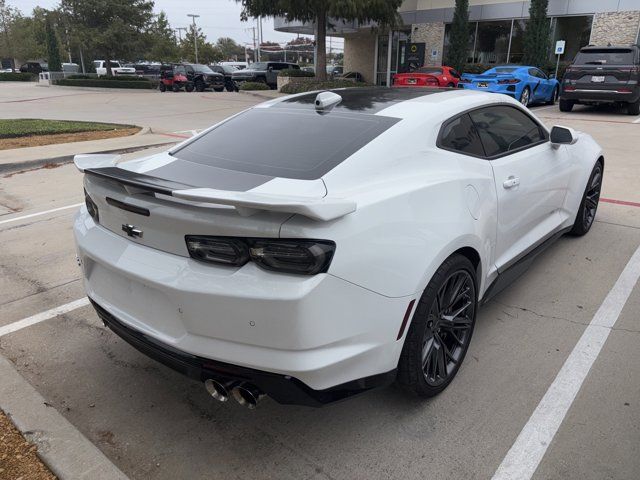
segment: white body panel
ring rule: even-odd
[[[501,269],[552,234],[573,224],[590,172],[602,151],[588,135],[578,134],[578,143],[556,147],[548,142],[492,161],[438,148],[435,144],[442,124],[455,115],[477,107],[503,103],[524,109],[515,99],[465,90],[445,92],[397,103],[375,114],[400,120],[317,180],[274,178],[248,191],[211,189],[175,189],[172,196],[156,195],[155,200],[143,190],[87,175],[84,184],[100,210],[100,226],[82,208],[76,219],[74,231],[89,296],[122,322],[174,348],[206,358],[292,376],[316,390],[396,369],[405,338],[396,338],[409,303],[419,297],[442,261],[460,249],[476,253],[478,290],[480,299]],[[183,236],[190,234],[247,237],[331,240],[337,247],[327,273],[305,276],[264,271],[251,262],[239,268],[202,263],[190,258]],[[169,153],[118,165],[127,172],[146,173],[171,164],[176,147]],[[104,199],[108,196],[151,211],[147,218],[111,206]],[[144,230],[144,238],[128,238],[119,227],[131,223]],[[275,108],[290,97],[267,102],[255,108]],[[511,176],[520,179],[515,189],[502,186]],[[95,167],[108,165],[111,159],[97,158]],[[90,160],[82,159],[78,168],[91,169]],[[196,142],[205,132],[184,144]]]

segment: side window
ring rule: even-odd
[[[438,145],[441,148],[475,156],[484,156],[485,154],[477,130],[467,114],[466,114],[449,121],[441,129]]]
[[[461,78],[459,74],[456,70],[452,69],[450,69],[450,71],[451,75],[455,77],[456,78]]]
[[[531,146],[547,140],[547,136],[544,130],[529,116],[515,107],[496,105],[472,111],[469,115],[478,132],[487,156],[491,157]]]
[[[538,77],[539,76],[536,68],[531,68],[527,70],[529,74],[530,75],[534,77]]]
[[[547,75],[543,72],[541,70],[537,69],[537,76],[541,78],[546,80],[548,79]]]

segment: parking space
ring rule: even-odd
[[[322,409],[282,406],[267,398],[252,412],[232,402],[215,403],[200,385],[147,358],[103,327],[91,307],[84,306],[0,337],[0,354],[10,359],[39,392],[131,478],[272,478],[283,479],[490,478],[497,469],[640,244],[640,143],[635,118],[611,111],[580,107],[569,115],[547,106],[532,109],[548,125],[561,124],[591,133],[605,149],[606,167],[603,197],[595,225],[588,235],[579,239],[564,237],[540,256],[525,275],[481,309],[468,357],[454,383],[441,396],[422,402],[393,387],[369,393]],[[0,328],[84,297],[70,230],[75,207],[22,219],[20,217],[82,202],[82,177],[71,164],[52,169],[42,169],[0,178],[0,222]],[[533,478],[634,479],[640,470],[640,286],[636,286]],[[164,95],[168,102],[193,102],[193,117],[181,106],[166,106],[178,112],[165,132],[203,128],[257,99],[234,94],[193,94]],[[117,110],[133,104],[131,95],[145,95],[153,103],[156,93],[99,94],[83,95],[83,115],[104,101],[106,117],[134,123],[150,116],[144,107],[120,117]],[[47,105],[63,105],[67,100],[50,98]],[[149,120],[160,126],[168,116]],[[59,115],[48,106],[46,115]],[[16,116],[3,109],[0,116]]]

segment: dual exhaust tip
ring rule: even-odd
[[[245,382],[229,381],[225,382],[212,379],[207,379],[204,383],[207,392],[215,399],[221,402],[225,402],[232,396],[240,404],[250,409],[255,409],[258,403],[265,395],[263,392],[253,385]]]

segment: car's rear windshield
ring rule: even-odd
[[[424,67],[416,70],[416,73],[435,74],[442,74],[442,70],[441,68],[429,67]]]
[[[255,108],[232,118],[174,153],[177,158],[196,163],[230,170],[276,177],[309,180],[318,179],[396,123],[400,119],[382,116],[336,112],[320,115],[313,110],[307,111],[279,108]]]
[[[574,59],[574,64],[579,65],[634,65],[634,53],[632,49],[608,49],[591,49],[579,52]]]

